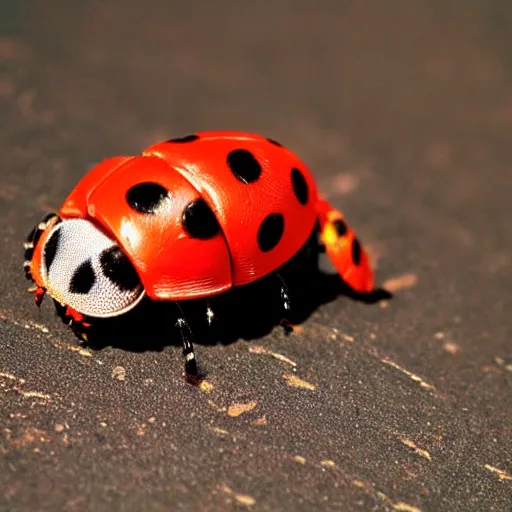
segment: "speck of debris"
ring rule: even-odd
[[[219,427],[212,427],[212,430],[216,433],[220,435],[228,435],[229,433],[228,431]]]
[[[324,467],[335,467],[336,465],[337,464],[333,461],[329,459],[325,459],[325,460],[320,461],[320,465]]]
[[[124,367],[120,366],[115,366],[112,372],[112,378],[116,379],[120,381],[125,381],[126,377],[126,370]]]
[[[241,415],[254,409],[257,405],[257,401],[251,401],[247,403],[235,403],[228,407],[227,412],[228,416],[233,417],[237,417]]]
[[[273,352],[268,350],[262,346],[253,346],[249,348],[249,352],[255,354],[260,354],[269,355],[274,358],[294,367],[298,366],[296,362],[283,355],[279,353]]]
[[[106,428],[107,427],[107,423],[102,421],[102,422],[99,423],[99,424],[102,428]]]
[[[69,346],[68,348],[69,350],[77,352],[80,355],[84,357],[92,357],[92,352],[86,349],[84,349],[80,347]]]
[[[255,505],[256,501],[252,496],[244,494],[237,493],[233,491],[230,487],[225,484],[221,486],[221,490],[225,492],[227,494],[233,496],[234,499],[239,503],[243,505],[250,506]]]
[[[405,289],[413,287],[417,284],[418,278],[416,274],[408,273],[386,280],[383,284],[383,288],[389,292],[393,293]]]
[[[406,438],[400,438],[401,442],[408,447],[412,449],[415,453],[424,458],[431,461],[431,457],[428,451],[425,450],[418,447],[417,446],[414,442]]]
[[[199,384],[199,389],[204,392],[207,393],[212,392],[215,387],[213,384],[205,380],[202,380]]]
[[[396,363],[388,359],[382,359],[382,362],[394,368],[403,373],[416,382],[423,388],[429,390],[433,390],[436,388],[431,384],[430,384],[417,375],[403,368]]]
[[[457,344],[453,342],[445,342],[443,345],[443,350],[451,354],[451,355],[455,355],[459,352],[460,348],[461,347]]]
[[[140,436],[144,436],[145,434],[145,430],[147,426],[146,424],[142,424],[138,429],[137,431],[137,435]]]
[[[352,483],[355,486],[361,489],[369,495],[374,496],[382,501],[388,505],[393,510],[401,512],[423,512],[419,508],[404,502],[395,502],[385,494],[375,489],[373,484],[366,484],[365,482],[358,480],[353,480]]]
[[[391,503],[392,509],[396,511],[403,512],[421,512],[421,509],[418,508],[409,504],[402,502],[398,502],[394,503]]]
[[[283,374],[283,378],[289,386],[293,387],[306,389],[311,390],[316,390],[317,386],[306,381],[292,374]]]
[[[207,403],[213,408],[220,412],[224,412],[226,411],[226,407],[223,407],[218,405],[214,402],[212,400],[208,400]]]
[[[43,430],[35,428],[27,428],[22,430],[22,434],[17,438],[13,439],[9,439],[11,446],[17,448],[21,448],[38,442],[45,443],[49,441],[46,437],[46,434]]]
[[[49,333],[49,329],[45,326],[41,324],[33,322],[29,322],[25,327],[28,329],[33,328],[37,329],[46,334],[47,333]]]
[[[156,422],[156,417],[151,417],[146,421],[151,424]]]
[[[38,398],[44,400],[50,400],[51,396],[47,394],[41,392],[35,391],[27,391],[17,390],[20,394],[26,398]]]
[[[263,426],[267,424],[266,416],[265,415],[252,421],[252,424],[255,425],[259,426]]]
[[[504,359],[500,357],[496,357],[495,360],[496,364],[504,368],[506,371],[511,372],[512,372],[512,365],[511,363],[505,364],[505,360]]]
[[[5,378],[9,380],[16,381],[20,384],[22,385],[26,382],[25,379],[19,378],[17,377],[13,374],[6,372],[0,372],[0,378]]]
[[[306,459],[304,457],[297,455],[293,457],[293,460],[298,463],[302,465],[304,465],[306,463]]]
[[[504,471],[488,464],[485,464],[484,467],[488,470],[496,474],[500,480],[512,480],[512,475],[511,475]]]
[[[503,371],[499,368],[498,368],[493,365],[484,365],[482,368],[482,370],[486,373],[492,373],[500,375],[504,374],[503,373]]]
[[[56,340],[52,340],[51,342],[54,347],[61,349],[66,349],[75,352],[84,357],[88,357],[89,358],[93,356],[92,352],[79,346],[70,345]]]

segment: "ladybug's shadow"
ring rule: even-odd
[[[280,294],[280,282],[272,276],[212,298],[208,303],[204,300],[194,300],[179,302],[194,337],[193,342],[199,345],[230,344],[240,339],[253,340],[268,334],[281,321],[283,309]],[[170,345],[182,346],[181,335],[176,326],[180,311],[175,304],[145,300],[135,310],[118,318],[96,324],[89,334],[88,346],[94,349],[99,349],[110,346],[136,352],[159,351]],[[292,306],[291,322],[295,325],[303,323],[313,312],[321,306],[343,296],[369,304],[391,298],[391,294],[385,290],[378,289],[369,294],[361,295],[356,293],[344,284],[338,274],[328,274],[319,270],[311,274],[288,277],[286,281]],[[207,307],[209,303],[214,316],[210,326],[208,322]]]

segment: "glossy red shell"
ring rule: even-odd
[[[110,158],[100,163],[81,180],[65,201],[60,211],[61,218],[77,217],[92,219],[119,243],[134,265],[150,298],[164,300],[178,300],[203,297],[220,293],[232,287],[250,283],[276,270],[297,253],[310,235],[316,222],[317,186],[307,167],[293,153],[261,136],[238,132],[203,132],[192,142],[164,142],[151,146],[138,156]],[[189,202],[200,197],[207,202],[221,226],[221,233],[207,240],[191,238],[182,227],[182,212]],[[133,210],[126,201],[126,193],[133,185],[148,181],[159,183],[170,192],[169,206],[156,215],[145,215]],[[227,154],[236,149],[248,150],[261,165],[261,176],[255,182],[246,184],[236,178],[227,163]],[[284,230],[277,246],[264,253],[257,244],[258,231],[264,219],[273,212],[284,216]],[[308,188],[308,200],[305,205],[298,201],[292,185],[291,173],[293,168],[300,170]]]

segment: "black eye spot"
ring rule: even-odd
[[[60,233],[60,229],[56,229],[53,233],[50,238],[47,242],[44,249],[44,262],[47,272],[49,272],[51,266],[54,260],[58,247],[60,239],[61,234]]]
[[[138,275],[129,259],[118,246],[114,246],[102,252],[100,256],[100,264],[104,275],[122,291],[132,291],[136,289],[140,283]]]
[[[352,258],[355,265],[359,265],[361,261],[361,255],[362,257],[361,251],[361,247],[360,243],[357,238],[354,238],[352,244]]]
[[[307,204],[309,196],[309,192],[307,183],[301,171],[297,168],[293,168],[292,171],[291,176],[293,188],[296,197],[300,204],[305,205]]]
[[[237,179],[246,184],[252,183],[258,180],[262,171],[261,166],[252,153],[243,149],[239,149],[229,152],[227,159],[227,164],[234,175]]]
[[[191,237],[204,240],[212,238],[220,232],[220,226],[215,215],[203,198],[200,198],[189,203],[183,212],[182,219],[182,223],[185,230]]]
[[[76,294],[86,294],[90,291],[94,284],[96,279],[92,265],[91,260],[87,260],[80,265],[75,271],[72,277],[69,287],[69,292]]]
[[[340,237],[344,236],[347,232],[347,226],[345,222],[341,219],[336,219],[333,223],[336,231],[339,237]]]
[[[172,143],[186,143],[193,142],[199,139],[199,136],[195,135],[190,135],[178,138],[174,138],[167,141],[167,142]]]
[[[262,252],[267,252],[275,248],[281,239],[284,232],[284,217],[280,214],[269,214],[263,221],[259,228],[257,238],[258,246]]]
[[[154,214],[168,196],[168,190],[159,184],[150,182],[144,182],[131,187],[126,194],[126,200],[131,208],[140,213]]]
[[[267,138],[267,141],[274,145],[279,146],[277,147],[282,147],[282,144],[275,140],[270,138]]]

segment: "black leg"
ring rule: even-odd
[[[183,344],[183,355],[185,359],[185,375],[196,378],[198,377],[198,371],[193,342],[193,336],[191,330],[180,305],[176,301],[175,303],[178,309],[179,313],[176,323],[181,335]]]
[[[25,275],[28,280],[33,280],[30,271],[30,263],[32,259],[35,248],[44,230],[48,227],[49,221],[57,215],[53,213],[49,213],[44,216],[28,235],[24,244],[24,267]]]
[[[85,344],[89,343],[89,336],[90,330],[92,326],[90,319],[77,319],[68,313],[66,306],[61,305],[57,300],[53,300],[55,308],[57,314],[64,324],[68,325],[71,329],[73,333],[78,339],[80,343]]]
[[[279,280],[280,284],[280,294],[281,304],[283,312],[283,316],[280,322],[286,332],[289,333],[293,331],[293,328],[290,320],[292,313],[292,308],[289,291],[285,281],[279,274],[276,274]]]

